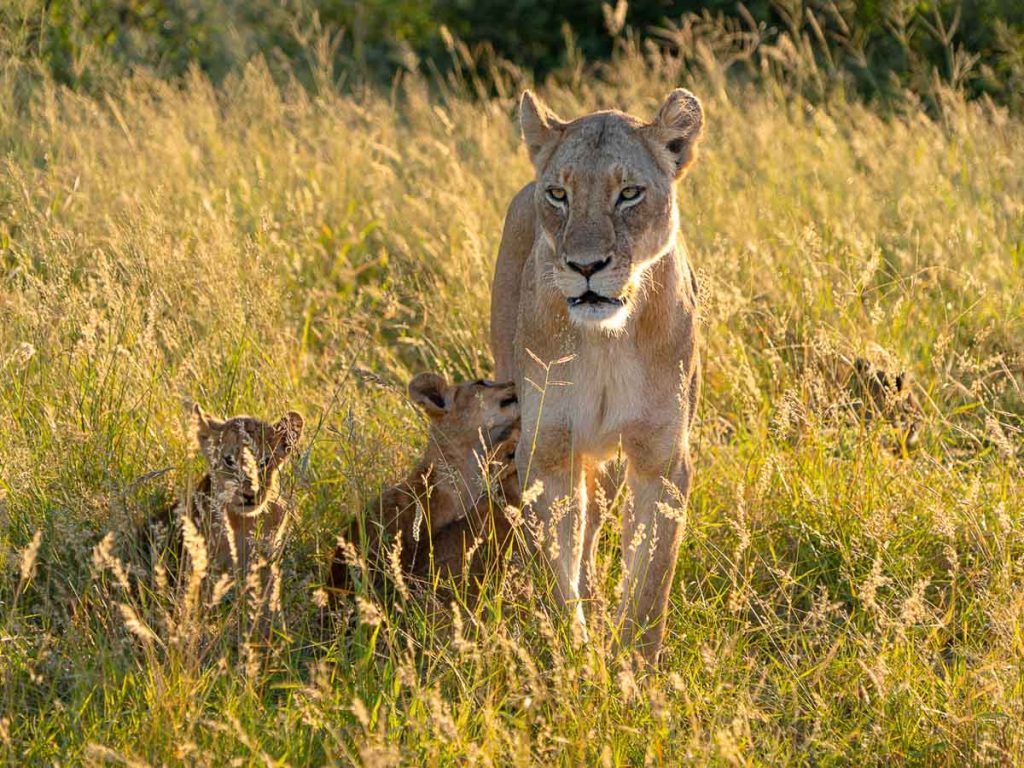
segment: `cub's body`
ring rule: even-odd
[[[202,537],[209,561],[219,571],[235,570],[244,576],[256,554],[271,556],[279,547],[289,509],[280,493],[280,472],[290,457],[302,433],[303,421],[299,414],[290,412],[273,424],[248,416],[236,416],[223,421],[211,417],[195,405],[191,415],[193,440],[205,459],[207,470],[198,483],[172,505],[151,518],[148,533],[151,542],[166,539],[166,549],[172,557],[172,570],[177,571],[184,563],[185,518]]]
[[[350,544],[365,539],[371,578],[386,575],[397,564],[403,576],[421,580],[459,576],[464,571],[479,579],[489,566],[488,553],[507,542],[510,527],[502,511],[506,504],[517,504],[520,493],[512,459],[519,436],[519,405],[513,385],[481,381],[452,385],[436,374],[420,374],[409,383],[410,398],[427,413],[430,421],[428,443],[424,456],[404,480],[384,490],[362,519],[355,522],[345,538]],[[347,590],[351,584],[345,546],[340,544],[332,559],[328,585],[336,590]],[[478,539],[489,542],[490,547],[475,547]]]

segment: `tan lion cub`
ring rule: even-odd
[[[298,413],[289,412],[273,425],[249,416],[240,415],[222,421],[207,415],[199,405],[192,405],[191,431],[194,442],[206,460],[207,472],[187,496],[150,520],[151,533],[162,526],[169,536],[168,547],[176,557],[179,569],[183,550],[183,529],[181,521],[186,514],[205,540],[211,562],[223,570],[235,565],[243,575],[247,572],[250,560],[257,550],[274,542],[287,515],[287,507],[281,497],[279,477],[282,468],[291,456],[302,433],[303,419]]]
[[[410,397],[429,417],[429,438],[425,455],[404,481],[386,489],[368,510],[364,520],[355,520],[346,538],[350,542],[359,542],[362,528],[372,571],[382,572],[396,542],[401,542],[400,565],[404,576],[427,577],[432,568],[443,575],[456,576],[464,569],[466,553],[476,538],[493,531],[499,545],[506,539],[510,528],[501,511],[506,503],[517,504],[520,495],[517,476],[512,462],[519,434],[519,406],[514,386],[481,380],[453,385],[436,373],[419,373],[408,385]],[[346,590],[350,584],[349,569],[340,545],[332,557],[328,586],[335,590]],[[471,574],[479,576],[487,564],[476,556],[468,567]],[[497,486],[489,488],[483,467]]]

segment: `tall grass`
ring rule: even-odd
[[[936,119],[912,105],[888,118],[839,97],[815,108],[784,80],[759,90],[623,46],[611,67],[571,69],[548,82],[543,95],[563,116],[612,105],[648,116],[668,89],[683,83],[704,97],[708,128],[700,161],[682,187],[682,223],[702,285],[704,381],[696,480],[660,670],[643,669],[611,656],[604,618],[614,600],[617,540],[612,508],[591,643],[581,648],[528,575],[514,573],[448,622],[413,598],[384,605],[367,596],[322,616],[319,584],[337,531],[423,447],[424,427],[401,393],[409,374],[430,367],[460,378],[488,373],[488,285],[506,203],[531,174],[513,119],[516,83],[495,72],[476,98],[472,71],[444,82],[401,78],[391,91],[338,96],[327,77],[311,90],[278,82],[258,60],[216,90],[197,75],[179,88],[141,77],[97,100],[43,84],[26,96],[9,68],[0,81],[0,729],[0,752],[10,763],[541,764],[1011,764],[1024,760],[1024,517],[1024,346],[1024,124],[993,107],[942,90]],[[198,612],[184,640],[126,546],[132,526],[185,486],[193,469],[180,402],[187,396],[222,414],[246,411],[270,418],[290,406],[306,414],[308,437],[288,483],[298,517],[283,567],[283,624],[259,653],[236,639],[224,601]],[[924,415],[920,450],[900,458],[883,420],[863,420],[846,381],[855,357],[908,373]]]

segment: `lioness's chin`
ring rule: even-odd
[[[630,313],[629,301],[620,303],[588,303],[569,306],[569,317],[571,322],[578,327],[596,329],[609,332],[616,332],[623,329]]]

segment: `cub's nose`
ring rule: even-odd
[[[242,495],[243,501],[247,506],[255,504],[256,498],[255,493],[249,492],[244,492]]]
[[[585,261],[567,259],[566,263],[569,268],[587,278],[607,267],[612,259],[609,257],[601,260]]]
[[[499,401],[499,407],[503,409],[518,403],[518,399],[516,394],[515,385],[512,381],[493,385],[501,389],[501,398]]]

